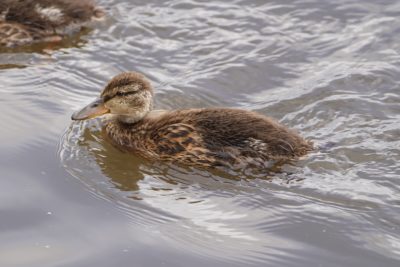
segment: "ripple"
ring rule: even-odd
[[[165,244],[180,257],[193,257],[213,266],[379,266],[397,266],[400,259],[399,246],[400,137],[399,92],[400,6],[397,0],[371,1],[340,0],[335,2],[309,1],[261,1],[257,0],[211,1],[176,0],[166,1],[137,1],[113,0],[104,4],[109,11],[110,19],[92,31],[51,52],[28,51],[1,54],[2,76],[0,107],[2,149],[5,158],[56,143],[64,130],[59,145],[59,157],[64,168],[81,183],[93,199],[108,203],[122,214],[128,224],[136,227],[155,240],[136,240],[138,247],[147,248],[148,244],[161,251],[167,250],[159,244]],[[144,72],[156,87],[156,108],[172,109],[194,107],[225,106],[254,110],[277,119],[324,148],[311,154],[305,159],[280,166],[281,171],[269,177],[240,176],[149,161],[117,150],[104,139],[99,121],[69,124],[70,114],[96,96],[111,77],[120,72],[130,70]],[[100,255],[92,253],[97,247],[80,256],[85,263]],[[19,215],[19,211],[7,206],[7,214]],[[90,232],[92,227],[79,224],[82,232]],[[111,258],[124,259],[118,253],[110,252]],[[143,253],[142,258],[154,258],[151,253]],[[106,251],[109,243],[99,250]],[[116,232],[109,229],[111,237]]]

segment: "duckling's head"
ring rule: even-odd
[[[101,93],[99,98],[94,101],[79,111],[75,112],[72,116],[72,120],[83,120],[97,117],[106,114],[110,114],[111,118],[125,123],[134,123],[140,120],[148,114],[153,109],[153,91],[150,82],[141,74],[134,72],[127,72],[115,76],[106,86]]]

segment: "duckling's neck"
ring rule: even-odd
[[[143,147],[142,141],[145,134],[146,136],[146,131],[148,124],[151,120],[152,115],[149,115],[153,112],[149,112],[149,114],[144,117],[136,118],[131,116],[123,115],[109,115],[105,122],[105,130],[107,134],[110,138],[113,144],[123,150],[128,149],[138,149]]]
[[[150,109],[149,111],[137,112],[136,113],[123,115],[124,114],[110,114],[105,117],[105,121],[106,123],[113,122],[118,122],[124,124],[134,124],[144,119],[154,119],[158,117],[167,113],[167,110],[154,110]]]
[[[107,123],[112,122],[118,122],[124,124],[134,124],[142,120],[147,114],[147,113],[145,114],[138,114],[120,115],[112,114],[106,117],[106,120],[105,120]]]

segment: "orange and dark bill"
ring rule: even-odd
[[[104,114],[110,113],[110,110],[105,107],[103,100],[99,98],[92,102],[82,109],[78,111],[73,113],[71,117],[72,120],[84,120],[94,118],[100,116]]]

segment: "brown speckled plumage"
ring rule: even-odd
[[[7,47],[22,45],[36,42],[60,40],[67,33],[79,30],[83,24],[95,19],[103,16],[103,11],[96,7],[93,0],[1,0],[0,5],[0,46],[9,46]]]
[[[306,154],[312,149],[312,143],[305,140],[295,132],[288,129],[274,120],[257,113],[240,109],[222,108],[192,109],[155,112],[151,112],[151,105],[146,105],[146,112],[138,111],[128,115],[126,112],[132,103],[142,103],[147,91],[152,97],[152,90],[148,81],[141,75],[134,73],[125,73],[114,78],[101,93],[102,97],[107,96],[104,105],[113,116],[106,121],[105,129],[111,141],[117,146],[123,150],[139,154],[150,159],[176,161],[184,164],[217,167],[241,168],[249,166],[264,167],[266,161],[297,158]],[[86,119],[78,114],[73,115],[73,119]],[[122,107],[113,109],[118,102]],[[141,110],[141,104],[136,109]],[[131,92],[128,88],[134,88]]]

